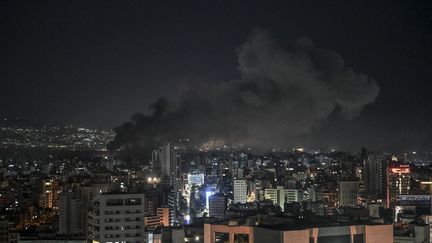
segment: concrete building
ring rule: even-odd
[[[45,179],[41,181],[41,191],[39,195],[39,206],[43,208],[58,209],[58,197],[60,190],[60,188],[57,180],[51,179]]]
[[[391,164],[388,168],[387,184],[388,188],[387,191],[387,206],[394,205],[396,201],[398,195],[406,195],[410,193],[410,181],[411,169],[408,164]]]
[[[80,217],[80,231],[84,233],[88,232],[87,231],[88,225],[88,219],[87,215],[91,207],[91,205],[94,199],[100,194],[108,191],[109,187],[109,184],[105,183],[97,183],[99,184],[94,184],[82,186],[77,187],[77,193],[79,193],[79,199],[81,203],[81,210],[79,211]]]
[[[233,184],[234,202],[235,203],[246,203],[247,201],[247,181],[242,179],[238,180],[234,180]]]
[[[146,212],[144,212],[144,194],[112,193],[105,193],[97,196],[92,203],[92,207],[88,215],[88,229],[87,240],[91,242],[109,243],[110,242],[145,242],[145,233],[144,216]]]
[[[178,151],[169,143],[162,145],[159,151],[159,155],[155,155],[154,158],[159,158],[161,173],[162,183],[173,187],[176,192],[179,188],[179,178],[181,177],[181,173],[179,164],[180,160],[180,155]]]
[[[145,216],[144,219],[144,223],[146,230],[153,230],[160,226],[161,226],[161,217],[157,215],[154,215],[150,216]]]
[[[410,224],[405,228],[400,229],[396,228],[394,231],[394,243],[429,243],[430,241],[430,225],[426,224]]]
[[[160,218],[161,225],[169,227],[172,223],[172,221],[170,208],[166,207],[162,207],[164,208],[157,208],[157,214]]]
[[[0,242],[11,243],[16,243],[20,242],[19,235],[20,234],[16,232],[14,228],[14,223],[12,222],[10,222],[6,219],[1,219],[0,217]]]
[[[369,195],[373,195],[379,198],[385,198],[386,194],[386,174],[387,162],[383,156],[375,155],[370,155],[364,162],[363,174],[363,178],[365,185],[365,190]]]
[[[286,189],[285,190],[283,186],[279,186],[276,188],[269,188],[265,189],[264,197],[267,199],[272,200],[275,204],[279,206],[283,209],[286,202],[287,203],[293,202],[297,202],[301,201],[301,191],[297,189]]]
[[[346,207],[353,207],[357,206],[358,202],[359,190],[359,182],[357,181],[339,181],[338,192],[338,202],[339,206]]]
[[[157,208],[157,214],[155,215],[148,215],[144,217],[144,223],[146,230],[153,230],[160,226],[164,226],[168,227],[171,226],[170,213],[170,208],[166,207],[168,208]]]
[[[310,226],[306,225],[299,226],[293,222],[286,224],[282,223],[285,219],[273,217],[266,219],[260,219],[256,217],[251,220],[251,217],[242,222],[236,221],[232,221],[216,224],[204,224],[204,243],[229,242],[229,243],[240,242],[257,243],[261,242],[284,243],[380,243],[393,243],[393,226],[381,224],[360,224],[346,225],[328,226],[320,224],[314,224]]]
[[[226,216],[225,215],[227,208],[227,199],[225,195],[221,193],[217,193],[209,197],[209,217],[213,217],[217,218],[222,219]]]
[[[86,232],[81,231],[81,222],[80,217],[81,207],[81,203],[77,196],[72,192],[62,192],[59,197],[59,234],[64,235],[74,235],[83,234]]]

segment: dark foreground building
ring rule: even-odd
[[[204,229],[204,243],[227,242],[232,243],[237,242],[252,243],[256,242],[289,243],[382,243],[389,243],[393,242],[393,226],[385,224],[364,223],[362,224],[355,223],[351,224],[349,223],[331,222],[326,220],[313,222],[301,225],[292,220],[286,218],[272,217],[255,217],[244,218],[236,220],[232,220],[215,224],[205,224]]]

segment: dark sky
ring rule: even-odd
[[[140,111],[146,112],[149,104],[160,96],[175,97],[178,83],[189,78],[214,82],[222,82],[239,78],[237,48],[242,45],[254,28],[258,27],[266,30],[278,39],[290,40],[303,36],[312,39],[316,46],[338,52],[349,66],[372,77],[380,85],[380,93],[375,102],[365,107],[359,116],[352,121],[333,116],[310,136],[303,139],[305,145],[355,146],[366,145],[382,149],[432,149],[432,0],[332,1],[215,1],[211,0],[205,1],[64,1],[51,1],[0,1],[0,116],[18,116],[31,121],[47,123],[65,123],[91,127],[112,128],[128,120],[132,114]]]

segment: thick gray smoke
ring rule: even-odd
[[[145,146],[160,142],[175,140],[179,138],[190,138],[196,142],[203,142],[212,139],[216,139],[247,144],[264,144],[271,145],[283,143],[291,144],[290,138],[306,133],[324,121],[336,108],[347,117],[352,117],[359,113],[365,105],[373,102],[379,93],[379,88],[376,82],[363,73],[355,72],[351,67],[346,67],[341,56],[336,52],[315,47],[311,40],[304,38],[288,43],[276,40],[263,30],[255,30],[238,51],[239,69],[241,73],[241,79],[217,84],[201,81],[191,81],[180,88],[179,99],[171,101],[161,98],[152,105],[152,114],[135,114],[131,121],[115,129],[117,134],[115,140],[110,144],[111,148],[140,144]]]

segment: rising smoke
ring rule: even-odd
[[[336,52],[315,47],[312,41],[303,37],[289,44],[272,38],[265,30],[255,30],[238,50],[239,70],[241,74],[241,80],[218,83],[191,81],[183,85],[179,90],[179,98],[175,100],[159,99],[151,106],[151,114],[135,114],[130,121],[116,128],[116,137],[109,147],[114,149],[132,146],[154,147],[158,143],[175,140],[188,137],[195,142],[204,142],[211,139],[220,139],[228,142],[259,145],[292,144],[291,138],[302,134],[306,134],[319,125],[336,109],[349,118],[359,114],[363,107],[375,100],[379,92],[377,83],[364,74],[356,72],[351,67],[346,67],[341,56]]]

